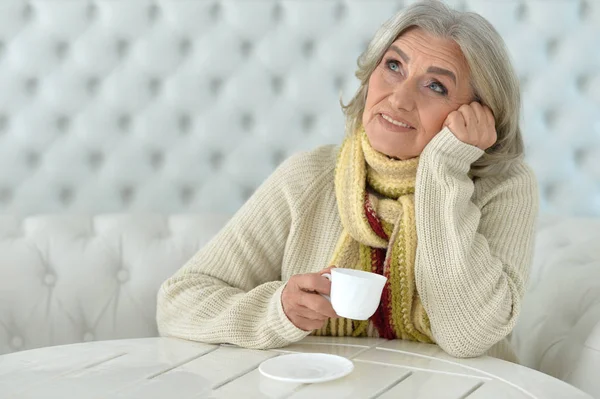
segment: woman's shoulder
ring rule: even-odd
[[[296,152],[287,159],[284,163],[293,164],[297,166],[302,166],[320,169],[329,167],[335,164],[339,150],[339,145],[331,144],[319,146],[310,150]]]
[[[317,195],[321,195],[323,191],[332,190],[334,180],[335,168],[339,146],[333,145],[325,145],[306,151],[300,151],[293,154],[280,164],[267,180],[263,183],[262,188],[272,194],[295,202],[300,201],[304,198]]]
[[[521,181],[531,183],[536,183],[536,177],[533,170],[526,162],[522,156],[513,160],[499,172],[486,176],[478,178],[477,181],[481,184],[488,184],[492,183],[495,184],[506,181]]]
[[[479,177],[475,179],[474,183],[479,197],[494,197],[499,195],[521,197],[538,197],[538,185],[535,173],[522,157],[512,161],[512,162],[499,173],[489,176]]]
[[[278,168],[277,172],[288,177],[293,181],[300,182],[310,182],[334,172],[339,149],[338,145],[330,144],[317,147],[311,150],[298,152],[292,155],[283,162]]]
[[[313,199],[326,197],[328,192],[334,192],[334,178],[337,155],[339,146],[333,145],[325,145],[306,151],[301,151],[294,154],[281,163],[263,185],[262,190],[266,190],[270,197],[276,197],[280,201],[285,201],[291,209],[298,211],[305,208],[305,202]]]

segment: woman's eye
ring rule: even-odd
[[[448,94],[447,93],[447,89],[440,83],[436,81],[433,81],[427,86],[437,93],[444,95]]]
[[[394,60],[390,60],[386,61],[387,68],[395,72],[399,72],[400,71],[400,67],[399,62],[398,62]]]

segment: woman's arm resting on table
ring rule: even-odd
[[[158,294],[157,319],[160,334],[211,343],[230,343],[250,348],[266,348],[281,347],[304,338],[309,332],[298,329],[286,316],[281,305],[281,294],[285,284],[281,279],[281,266],[287,238],[295,215],[292,204],[306,187],[300,187],[302,180],[295,175],[306,172],[303,156],[295,156],[288,160],[276,170],[227,224],[209,243],[192,257],[177,273],[162,284]]]
[[[530,268],[538,203],[537,185],[534,175],[526,165],[519,161],[503,176],[481,178],[476,185],[468,176],[470,165],[483,154],[483,150],[459,141],[446,126],[428,145],[421,156],[422,166],[417,177],[418,189],[415,196],[418,243],[415,268],[417,289],[430,320],[432,332],[439,346],[451,355],[458,357],[472,357],[481,355],[511,332],[518,316]],[[476,190],[478,206],[471,199]]]

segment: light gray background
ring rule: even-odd
[[[233,213],[287,155],[328,143],[340,143],[344,133],[339,98],[350,99],[358,84],[354,74],[356,59],[380,24],[408,2],[398,1],[101,1],[51,0],[31,2],[3,0],[0,5],[0,212],[23,215],[60,212],[204,212]],[[491,21],[505,38],[522,82],[524,103],[523,124],[528,160],[538,174],[543,212],[573,215],[600,215],[600,2],[591,0],[487,1],[449,1],[458,8],[479,12]]]

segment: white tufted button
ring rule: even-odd
[[[85,342],[89,342],[94,340],[95,339],[94,334],[90,332],[85,332],[83,336],[83,341]]]
[[[314,127],[315,119],[314,115],[310,114],[305,114],[302,118],[302,127],[305,133],[306,133],[310,132],[313,128]]]
[[[119,116],[117,123],[119,127],[122,131],[126,131],[129,130],[131,123],[131,118],[128,114],[123,114]]]
[[[550,38],[546,43],[546,52],[550,58],[554,57],[556,55],[558,47],[558,39],[554,38]]]
[[[523,74],[519,76],[519,80],[521,88],[522,92],[523,91],[526,89],[529,82],[529,76],[525,74]]]
[[[191,41],[188,37],[181,39],[180,43],[179,44],[179,51],[181,56],[187,56],[190,52],[192,45]]]
[[[194,189],[186,186],[181,188],[180,192],[180,196],[182,203],[186,205],[190,203],[194,196]]]
[[[343,89],[345,84],[345,80],[343,76],[336,76],[334,79],[334,87],[336,91],[337,92],[338,92]]]
[[[254,192],[256,190],[252,187],[244,186],[242,187],[241,188],[241,198],[242,198],[244,202],[248,200]]]
[[[209,13],[212,19],[215,20],[219,18],[221,13],[221,8],[220,3],[216,2],[210,7],[209,12]]]
[[[546,109],[543,113],[543,117],[545,122],[547,126],[552,127],[554,124],[556,120],[556,111],[553,109]]]
[[[0,115],[0,132],[3,132],[7,130],[9,123],[8,117],[5,115]]]
[[[314,41],[309,39],[302,44],[302,52],[305,57],[308,58],[312,56],[314,49]]]
[[[67,54],[69,50],[69,45],[67,42],[61,41],[56,44],[55,50],[56,54],[59,59],[64,59]]]
[[[117,41],[116,45],[116,49],[117,55],[121,58],[125,57],[127,54],[129,50],[129,45],[128,41],[124,39],[121,39]]]
[[[24,87],[25,85],[25,91],[30,95],[34,95],[37,93],[38,87],[38,80],[35,78],[30,78],[25,81]]]
[[[94,151],[88,154],[88,162],[92,170],[94,170],[98,169],[103,162],[104,158],[103,159],[103,154],[97,151]]]
[[[368,38],[364,38],[360,41],[362,44],[360,48],[364,50],[363,51],[367,49],[369,45],[370,41],[370,39]]]
[[[213,169],[216,171],[221,167],[223,159],[223,155],[220,151],[215,151],[211,153],[209,157],[209,161]]]
[[[247,130],[252,129],[252,128],[254,125],[254,120],[253,116],[249,113],[244,113],[241,118],[241,124],[242,128]]]
[[[183,114],[179,116],[178,125],[179,130],[181,134],[186,134],[189,132],[191,124],[191,120],[190,116],[186,114]]]
[[[30,151],[26,153],[25,157],[27,164],[30,168],[35,168],[39,165],[39,161],[40,157],[38,153],[34,151]]]
[[[285,160],[286,156],[286,152],[280,149],[279,150],[275,150],[272,154],[272,163],[275,167],[282,163]]]
[[[282,92],[283,84],[283,79],[279,76],[273,76],[271,79],[271,86],[274,94],[279,94]]]
[[[9,203],[12,199],[12,192],[9,188],[3,187],[1,188],[0,189],[0,203],[5,204]]]
[[[27,3],[23,9],[22,16],[24,21],[28,21],[32,19],[34,15],[34,11],[33,8],[30,3]]]
[[[68,206],[72,201],[74,197],[74,196],[72,188],[68,187],[64,187],[59,190],[59,199],[62,204],[66,206]]]
[[[99,79],[96,77],[92,77],[88,79],[87,84],[87,90],[90,95],[94,95],[97,93],[99,85]]]
[[[128,270],[121,268],[117,273],[117,280],[122,283],[124,283],[128,281],[129,279],[129,274]]]
[[[148,14],[149,20],[153,22],[157,20],[159,18],[161,10],[160,9],[157,4],[151,4],[148,10]]]
[[[251,42],[247,41],[243,41],[240,46],[240,50],[242,54],[244,57],[248,57],[252,51],[252,49],[253,47]]]
[[[582,0],[581,2],[580,0],[579,18],[583,21],[589,17],[591,13],[590,12],[591,7],[590,6],[586,0]]]
[[[273,7],[272,11],[272,15],[273,21],[278,22],[282,20],[283,16],[283,9],[280,3],[278,2],[276,2]]]
[[[221,78],[215,77],[210,80],[209,86],[209,90],[213,96],[217,96],[219,93],[222,87],[223,81]]]
[[[125,186],[121,188],[120,193],[120,194],[123,204],[128,204],[132,201],[134,193],[134,189],[130,186]]]
[[[148,83],[149,91],[152,96],[156,96],[160,93],[162,85],[162,82],[157,78],[152,78]]]
[[[528,10],[525,2],[523,0],[515,10],[515,18],[519,21],[524,21],[528,16]]]
[[[164,157],[162,153],[158,151],[157,151],[150,153],[150,163],[155,170],[156,170],[160,169],[163,163],[164,159]]]
[[[544,197],[550,199],[548,200],[552,200],[556,194],[557,190],[557,185],[554,183],[546,183],[546,184],[542,186],[542,192],[544,193]]]
[[[586,149],[584,148],[578,148],[573,150],[573,157],[576,164],[581,166],[584,162],[586,158]]]
[[[11,345],[13,348],[18,349],[22,348],[22,347],[24,343],[22,338],[18,336],[14,336],[11,340]]]
[[[56,121],[56,125],[57,129],[61,132],[65,132],[68,128],[70,124],[69,118],[67,116],[63,115],[62,115],[58,117]]]
[[[576,77],[576,85],[579,91],[586,93],[589,88],[589,85],[591,78],[589,75],[581,74]]]
[[[461,11],[462,12],[467,11],[467,5],[465,1],[460,1],[460,2],[454,5],[454,7],[457,11]]]
[[[56,282],[56,278],[55,274],[51,273],[47,273],[44,277],[44,284],[48,286],[54,286]]]
[[[87,5],[86,14],[88,21],[93,21],[97,16],[97,7],[95,4],[91,3]]]
[[[334,17],[338,22],[342,20],[345,16],[347,11],[345,6],[343,2],[342,3],[341,1],[337,3],[335,8],[334,9]]]

